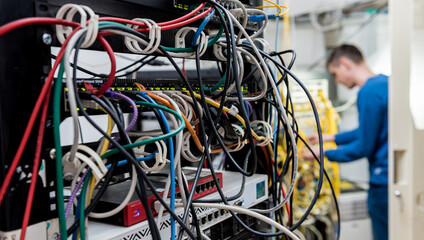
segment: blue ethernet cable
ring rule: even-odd
[[[168,142],[170,153],[170,174],[171,184],[170,189],[171,187],[170,200],[170,207],[173,212],[175,209],[175,179],[174,158],[174,152],[173,139],[169,137]],[[163,121],[166,132],[168,133],[170,132],[170,128],[167,120],[162,110],[158,109],[158,112]],[[171,214],[170,218],[171,226],[171,240],[175,240],[175,223],[174,219]],[[148,101],[152,103],[156,103],[146,92],[138,91],[136,92]]]

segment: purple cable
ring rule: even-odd
[[[130,123],[126,129],[125,132],[129,132],[134,126],[137,120],[138,116],[138,110],[136,105],[134,101],[130,98],[123,94],[115,92],[112,92],[111,95],[112,97],[116,96],[120,98],[125,100],[130,103],[133,108],[133,117]]]
[[[84,181],[84,180],[88,173],[90,168],[88,168],[80,179],[77,184],[68,201],[65,211],[65,220],[68,217],[71,207],[76,196]]]
[[[249,118],[253,113],[253,108],[251,104],[250,105],[249,101],[245,101],[249,108]]]
[[[110,92],[112,98],[113,97],[117,97],[125,100],[130,103],[133,109],[133,117],[130,123],[125,130],[125,132],[129,132],[134,126],[137,120],[138,116],[138,109],[134,101],[130,98],[123,94],[116,92]],[[114,140],[119,141],[120,137],[121,136],[117,136]],[[113,147],[112,146],[111,142],[109,145],[109,148]]]
[[[222,160],[221,165],[220,167],[222,171],[223,169],[224,171],[225,166],[226,158],[225,152]]]

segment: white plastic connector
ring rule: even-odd
[[[229,11],[232,15],[236,17],[236,18],[242,16],[243,14],[243,10],[240,8],[236,8],[234,9],[230,9]]]
[[[232,105],[229,110],[228,113],[233,116],[236,116],[239,112],[238,108],[236,106]]]

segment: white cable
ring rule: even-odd
[[[98,167],[92,160],[82,153],[76,152],[75,158],[76,156],[76,161],[78,161],[80,160],[85,163],[91,168],[96,179],[98,181],[103,178],[103,177],[105,173],[102,173]],[[67,160],[69,156],[70,152],[69,152],[65,154],[62,159],[63,162]]]
[[[66,75],[65,79],[66,81],[66,86],[68,89],[67,93],[70,112],[73,120],[74,134],[73,144],[72,144],[69,157],[71,162],[74,160],[77,149],[79,136],[79,132],[78,115],[76,102],[75,91],[75,87],[72,80],[72,70],[69,59],[70,54],[79,38],[88,30],[86,29],[81,29],[74,34],[68,43],[64,56],[64,67]]]
[[[173,93],[178,95],[187,101],[194,104],[193,99],[191,97],[180,92],[175,92]],[[198,102],[200,101],[196,101],[198,106],[197,105],[198,109],[203,109],[203,106]],[[203,111],[199,111],[200,116],[197,116],[195,117],[199,118],[203,117]]]
[[[323,237],[320,231],[313,225],[306,225],[305,227],[307,228],[316,235],[317,239],[318,240],[323,240]]]
[[[241,48],[237,48],[238,52],[239,51],[246,56],[250,63],[252,63],[257,66],[258,71],[259,69],[260,76],[261,74],[260,80],[262,80],[263,86],[262,88],[264,89],[259,95],[252,97],[243,97],[243,100],[248,101],[256,101],[261,99],[266,95],[266,91],[268,86],[267,83],[267,79],[264,72],[261,67],[259,63],[253,55],[247,51]],[[238,98],[236,97],[228,97],[226,98],[230,101],[238,101]]]
[[[174,94],[173,93],[170,97],[177,103],[178,107],[183,114],[185,115],[187,120],[190,121],[192,117],[192,112],[187,102],[178,95]]]
[[[271,49],[268,42],[265,39],[261,38],[256,38],[252,40],[255,42],[257,42],[261,44],[264,52],[270,52],[271,50]]]
[[[238,138],[238,146],[234,148],[229,149],[229,152],[235,152],[241,150],[245,145],[245,141],[241,141],[241,139],[244,135],[245,131],[239,126],[235,124],[231,124],[234,129],[235,129],[235,133],[237,134]]]
[[[296,229],[292,232],[295,234],[301,239],[299,240],[307,240],[305,236],[303,234],[299,229]]]
[[[357,95],[355,95],[351,97],[347,102],[340,106],[334,108],[337,113],[345,111],[351,107],[353,105],[354,105],[357,99]]]
[[[218,40],[213,46],[213,51],[215,58],[216,58],[221,61],[226,61],[226,57],[223,55],[222,50],[222,46],[217,43],[221,42]],[[223,41],[222,39],[221,41]]]
[[[108,170],[105,165],[103,161],[99,155],[95,151],[88,147],[84,145],[78,145],[78,150],[82,150],[83,151],[92,157],[95,162],[97,162],[97,164],[102,172],[105,173],[108,171]]]
[[[227,0],[227,1],[236,3],[239,7],[244,16],[243,17],[243,23],[241,25],[244,30],[247,25],[248,21],[248,17],[249,17],[246,9],[243,3],[242,3],[238,0]],[[236,40],[236,44],[240,44],[239,43],[241,39],[241,35],[242,35],[241,31],[240,31],[237,36]],[[228,12],[234,17],[231,10]],[[235,10],[237,10],[236,8]]]
[[[143,44],[146,45],[145,49],[141,49],[138,43],[141,42],[131,38],[127,37],[126,36],[124,40],[125,44],[129,50],[135,53],[146,54],[151,54],[157,50],[159,46],[161,39],[161,31],[160,26],[157,25],[157,23],[150,19],[134,18],[136,19],[132,19],[132,21],[140,22],[146,24],[146,25],[149,30],[149,36],[150,42],[147,44]],[[138,29],[139,27],[138,25],[134,25],[128,24],[127,26],[134,29]]]
[[[272,142],[272,128],[270,124],[264,121],[260,120],[256,120],[251,122],[251,126],[252,128],[256,126],[261,125],[263,126],[265,136],[265,140],[262,141],[257,143],[258,146],[266,146]]]
[[[80,48],[87,48],[91,46],[95,41],[97,37],[98,31],[98,20],[99,16],[95,14],[93,10],[87,6],[82,5],[70,4],[66,4],[60,8],[55,17],[59,19],[64,19],[69,21],[73,21],[73,19],[76,13],[80,13],[80,24],[83,29],[87,29],[87,33],[86,37],[82,43]],[[59,25],[56,25],[56,35],[60,43],[63,44],[65,40],[70,34],[72,32],[72,28],[68,26],[67,27]],[[89,14],[90,18],[87,26],[87,13]]]
[[[76,4],[64,4],[58,11],[56,15],[57,20],[58,19],[65,19],[71,21],[77,10],[80,14],[80,25],[85,28],[87,17],[85,11],[83,8]],[[72,28],[68,26],[58,25],[56,25],[56,34],[57,38],[61,44],[63,44],[68,36],[72,33]],[[74,12],[72,13],[74,14],[69,14],[70,11]],[[68,12],[66,16],[64,15]]]
[[[99,25],[99,20],[98,22],[99,16],[95,14],[93,10],[87,6],[81,5],[80,5],[89,15],[90,17],[89,22],[87,26],[87,34],[84,40],[81,45],[81,48],[88,48],[96,41],[98,33]]]
[[[253,34],[250,37],[253,39],[257,37],[261,34],[262,34],[268,23],[268,16],[264,11],[257,9],[247,9],[247,12],[250,13],[259,13],[259,14],[264,16],[265,18],[260,29],[259,29]]]
[[[194,208],[195,207],[202,208],[211,208],[222,209],[237,212],[241,214],[249,215],[250,216],[258,219],[274,227],[282,232],[283,232],[289,237],[295,240],[300,240],[295,234],[282,225],[267,217],[251,210],[242,207],[225,205],[221,204],[205,203],[193,203]],[[180,204],[176,204],[175,206],[177,207],[181,207],[184,205]]]
[[[140,161],[140,164],[143,169],[147,172],[158,171],[160,170],[166,165],[167,147],[164,141],[160,140],[153,143],[156,145],[158,152],[154,155],[156,156],[155,158],[156,160],[153,166],[149,167],[144,161]],[[150,136],[143,136],[139,138],[134,142],[138,142],[149,139],[150,139],[154,138]],[[144,152],[145,150],[146,145],[142,145],[135,148],[134,149],[140,152]],[[144,154],[136,154],[136,158],[144,157]]]
[[[190,147],[190,143],[191,133],[189,132],[185,132],[183,135],[183,140],[182,151],[181,153],[183,157],[187,160],[191,162],[198,162],[201,160],[201,156],[196,156],[191,152]]]
[[[175,38],[175,48],[184,48],[186,47],[185,42],[185,38],[187,34],[191,31],[195,32],[199,29],[192,27],[183,27],[176,33]],[[208,36],[202,31],[198,39],[197,38],[197,43],[199,46],[199,56],[202,56],[206,51],[208,47],[207,45],[209,36]],[[194,52],[189,52],[187,56],[186,54],[188,53],[176,53],[170,52],[168,53],[172,56],[178,56],[182,54],[187,58],[192,58],[196,57]]]
[[[279,91],[267,66],[261,55],[246,31],[242,28],[240,24],[235,17],[229,14],[233,21],[239,28],[242,32],[246,39],[252,47],[253,50],[258,57],[265,72],[268,76],[275,95],[276,101],[278,107],[282,113],[283,120],[286,123],[291,142],[293,143],[292,146],[294,159],[293,168],[294,172],[290,188],[285,198],[278,204],[274,207],[270,209],[262,210],[264,209],[252,209],[259,213],[268,213],[273,212],[281,208],[284,204],[289,198],[293,192],[296,181],[296,176],[298,168],[298,157],[296,141],[294,135],[293,130],[290,124],[290,121],[285,110],[281,99],[279,96]]]
[[[91,217],[96,218],[106,218],[115,215],[127,206],[131,199],[134,194],[137,182],[137,173],[135,168],[133,164],[132,166],[132,169],[131,184],[128,192],[126,196],[119,206],[114,209],[107,212],[101,213],[92,212],[88,215]]]
[[[207,240],[211,240],[209,237],[202,232],[201,233],[201,235],[203,239]],[[202,231],[204,230],[200,230]]]
[[[181,153],[183,138],[182,131],[176,135],[176,148],[174,160],[174,166],[169,166],[174,168],[176,171],[176,175],[178,183],[180,194],[182,198],[183,204],[185,208],[187,204],[187,200],[185,195],[185,191],[183,187],[183,183],[181,167],[180,160],[181,162]],[[170,97],[163,93],[158,93],[159,96],[169,101],[174,108],[177,113],[182,114],[176,103]],[[169,175],[166,183],[163,197],[164,201],[166,201],[171,183],[171,181],[175,181],[175,179],[170,179],[170,175]],[[162,204],[158,213],[157,223],[160,224],[164,209]],[[169,116],[175,128],[178,124],[176,118],[172,115],[170,113]],[[180,124],[184,124],[182,121]]]

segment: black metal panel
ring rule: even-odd
[[[0,181],[2,183],[9,166],[16,152],[34,105],[42,86],[44,79],[50,68],[49,47],[41,44],[41,36],[43,32],[49,31],[49,27],[28,26],[11,32],[0,37],[0,138]],[[34,158],[35,140],[38,130],[38,122],[36,122],[34,130],[31,135],[18,168],[19,174],[15,173],[0,209],[0,230],[6,231],[20,228],[27,198],[29,183],[29,174],[32,170],[32,163]],[[39,176],[37,183],[30,222],[30,224],[51,218],[50,203],[49,194],[49,174],[52,174],[50,161],[45,167],[48,175],[47,181],[42,181]],[[12,1],[0,0],[0,25],[22,18],[35,16],[34,1],[20,0]]]

